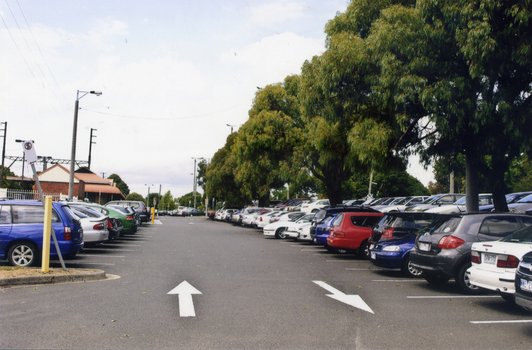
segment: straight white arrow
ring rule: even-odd
[[[326,294],[326,296],[360,309],[374,314],[370,307],[365,303],[359,295],[347,295],[322,281],[312,281],[316,284],[332,293],[333,294]]]
[[[179,305],[180,317],[196,317],[192,296],[192,294],[203,294],[195,288],[186,281],[183,282],[166,294],[178,294],[179,298]]]

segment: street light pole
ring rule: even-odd
[[[95,91],[91,91],[87,92],[78,90],[76,99],[75,106],[73,128],[72,145],[70,170],[68,199],[72,201],[73,195],[74,176],[75,164],[76,143],[77,131],[78,112],[79,106],[79,100],[83,97],[88,94],[94,94],[99,97],[103,92]],[[80,92],[84,94],[80,96]]]
[[[196,193],[197,189],[196,174],[196,160],[199,159],[203,160],[205,158],[201,157],[197,158],[192,157],[192,158],[194,161],[194,181],[193,186],[194,204],[194,209],[196,209]]]
[[[231,135],[233,132],[233,127],[237,125],[225,124],[231,128]]]

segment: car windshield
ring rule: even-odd
[[[525,243],[532,243],[532,226],[527,226],[529,227],[526,227],[516,231],[510,235],[500,240],[503,242]]]
[[[420,204],[430,204],[442,196],[440,195],[434,195],[436,196],[432,196],[428,198]]]
[[[517,203],[531,203],[532,201],[532,194],[529,195],[519,200]]]
[[[301,217],[296,220],[297,223],[306,223],[311,222],[314,217],[314,214],[310,214]]]

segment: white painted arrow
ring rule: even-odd
[[[322,281],[312,281],[316,284],[332,293],[333,294],[326,294],[326,296],[360,309],[374,314],[370,307],[365,303],[359,295],[348,295],[338,290]]]
[[[179,303],[180,317],[196,317],[192,296],[192,294],[203,294],[195,288],[186,281],[183,282],[166,294],[178,294],[179,298]]]

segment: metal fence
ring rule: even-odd
[[[15,199],[26,200],[39,200],[41,199],[38,191],[32,190],[10,189],[1,189],[6,191],[4,197]],[[48,197],[46,196],[51,196],[55,202],[62,197],[60,193],[43,193],[43,196]]]

